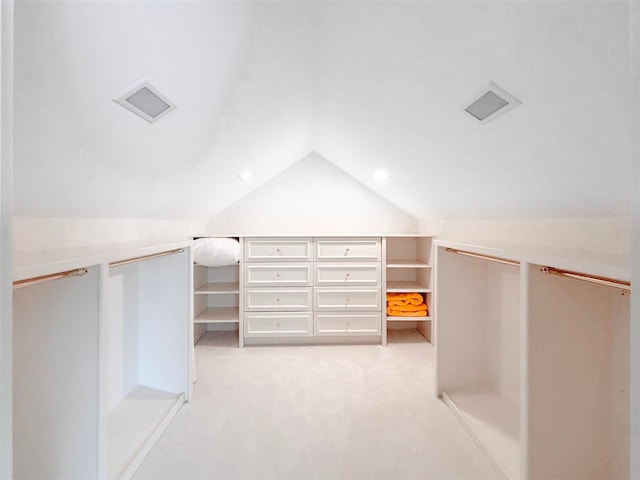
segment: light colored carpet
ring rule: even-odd
[[[434,396],[434,350],[413,330],[392,335],[388,346],[318,346],[233,348],[235,338],[228,333],[207,333],[196,348],[198,374],[194,402],[183,407],[136,474],[135,479],[490,479],[497,477],[445,405]]]

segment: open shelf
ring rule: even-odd
[[[195,318],[194,323],[239,323],[239,307],[208,307]]]
[[[388,316],[386,317],[388,322],[416,322],[414,321],[422,322],[431,321],[431,317],[429,316],[424,317],[414,316]]]
[[[476,391],[467,393],[463,392],[443,392],[444,399],[467,431],[481,440],[480,448],[488,451],[494,467],[502,471],[510,478],[519,478],[520,472],[520,417],[519,408],[513,405],[504,397],[494,392],[479,389]]]
[[[413,281],[388,281],[386,291],[393,293],[407,293],[411,292],[424,293],[430,293],[432,290],[427,286],[419,282]]]
[[[108,424],[109,446],[107,458],[107,470],[108,478],[130,478],[140,464],[150,449],[155,437],[159,437],[163,430],[185,400],[182,394],[176,394],[143,386],[137,386],[117,405],[108,414]]]
[[[388,259],[386,266],[388,268],[422,268],[426,269],[427,268],[431,268],[430,264],[421,261],[415,260],[404,260]]]
[[[237,282],[221,282],[219,283],[207,283],[197,288],[194,293],[203,295],[212,294],[239,294],[239,286]]]

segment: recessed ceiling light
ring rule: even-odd
[[[491,81],[488,86],[473,99],[468,105],[464,107],[464,111],[468,113],[482,124],[487,123],[502,115],[512,109],[523,103],[511,94]]]
[[[250,179],[252,175],[251,171],[247,170],[244,170],[237,175],[237,176],[240,181],[246,181]]]
[[[130,111],[151,123],[153,123],[176,108],[176,105],[147,81],[142,81],[134,87],[128,90],[114,101]]]
[[[374,171],[374,177],[378,182],[383,183],[387,181],[390,178],[390,174],[384,169],[381,169],[381,168]]]

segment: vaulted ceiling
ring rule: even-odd
[[[189,2],[117,2],[17,2],[16,6],[15,45],[15,212],[22,216],[83,217],[210,218],[314,151],[416,218],[470,218],[629,215],[637,170],[631,151],[627,2],[394,2]],[[177,104],[178,109],[151,125],[111,101],[145,78]],[[491,80],[520,98],[523,104],[490,124],[480,125],[462,109]],[[384,167],[392,177],[379,185],[371,173]],[[250,181],[241,183],[235,176],[246,167],[254,173]]]

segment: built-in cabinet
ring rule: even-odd
[[[449,405],[501,475],[507,478],[528,480],[603,479],[629,479],[629,343],[630,305],[628,264],[620,258],[581,258],[577,255],[539,250],[491,248],[436,241],[436,347],[438,392]]]
[[[432,339],[432,273],[432,237],[426,236],[389,236],[384,239],[384,254],[385,262],[384,277],[385,293],[419,293],[423,298],[427,306],[427,315],[423,317],[410,317],[385,315],[386,328],[384,329],[383,344],[393,340],[392,334],[395,329],[417,329],[430,343]]]
[[[246,237],[244,241],[244,333],[247,339],[276,338],[297,339],[309,342],[331,336],[379,336],[381,327],[380,315],[381,309],[380,238],[258,238]]]
[[[149,245],[131,244],[48,252],[32,252],[15,258],[13,334],[14,355],[13,370],[13,477],[27,479],[58,478],[130,478],[183,403],[191,397],[189,357],[191,330],[191,242]]]
[[[239,347],[243,347],[242,318],[241,286],[243,273],[238,262],[232,265],[220,266],[207,266],[194,264],[194,344],[208,331],[232,331],[237,333]]]
[[[387,330],[404,329],[417,329],[427,340],[431,340],[431,314],[420,317],[395,317],[386,314],[386,292],[419,293],[431,310],[432,237],[408,235],[382,237],[243,237],[239,239],[242,251],[240,264],[228,267],[214,267],[194,266],[194,282],[195,342],[208,330],[219,330],[234,324],[239,332],[239,345],[246,343],[296,343],[333,343],[343,341],[387,344]]]

